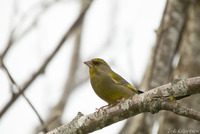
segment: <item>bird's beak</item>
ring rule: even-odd
[[[87,61],[83,63],[85,64],[90,68],[91,68],[95,65],[91,62],[93,61]]]

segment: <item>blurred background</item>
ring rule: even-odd
[[[94,113],[96,108],[107,104],[95,94],[90,84],[88,68],[83,62],[97,57],[104,59],[111,67],[115,71],[140,90],[145,91],[157,86],[168,83],[175,74],[179,74],[185,78],[199,75],[199,38],[196,33],[200,29],[198,25],[200,21],[199,12],[199,2],[194,0],[176,0],[155,0],[151,1],[139,0],[28,0],[1,0],[0,3],[0,67],[0,134],[7,134],[15,133],[24,134],[33,134],[40,133],[44,130],[48,131],[56,127],[69,122],[80,112],[87,114]],[[94,134],[114,134],[119,133],[124,134],[145,133],[166,133],[175,128],[181,128],[181,122],[187,123],[181,117],[180,122],[171,123],[179,120],[177,116],[163,112],[154,115],[150,114],[141,114],[127,120],[122,121],[92,133]],[[27,100],[29,100],[42,119],[40,120]],[[190,32],[191,38],[186,35]],[[191,42],[189,47],[187,42]],[[171,125],[164,128],[167,124]],[[193,57],[197,57],[195,61]]]

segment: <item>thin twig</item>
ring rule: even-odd
[[[3,60],[9,50],[13,44],[17,42],[25,36],[23,35],[27,35],[27,33],[31,31],[31,30],[35,25],[40,17],[50,6],[54,4],[54,2],[57,2],[57,0],[55,0],[48,3],[45,3],[45,6],[42,6],[42,8],[37,14],[31,23],[26,28],[22,33],[17,36],[19,37],[15,37],[14,34],[17,30],[17,29],[27,17],[28,16],[29,16],[31,10],[32,12],[32,9],[34,9],[39,5],[34,5],[28,10],[30,11],[25,12],[24,15],[23,14],[20,20],[16,25],[11,31],[8,39],[8,42],[7,42],[5,50],[0,55],[1,60]]]
[[[76,29],[73,33],[73,35],[77,36],[75,38],[74,49],[72,55],[71,61],[69,69],[69,73],[67,77],[66,83],[64,87],[64,89],[62,95],[59,100],[57,104],[49,111],[51,111],[49,115],[48,116],[47,120],[45,122],[45,126],[42,126],[42,129],[45,128],[48,130],[52,130],[52,129],[61,125],[61,118],[63,114],[64,110],[64,109],[66,106],[67,100],[69,96],[72,91],[76,86],[75,85],[75,75],[77,71],[78,64],[79,58],[79,53],[81,42],[82,27],[83,17],[78,24],[77,22]],[[86,6],[88,10],[88,8],[91,4],[91,2],[87,4],[83,2],[82,5],[82,10],[85,10]],[[41,129],[41,125],[37,130],[38,132],[38,129]],[[60,114],[57,114],[58,113]],[[53,119],[55,120],[52,120]]]
[[[34,73],[33,73],[31,78],[26,82],[23,85],[21,89],[22,89],[22,92],[26,91],[27,89],[38,76],[43,73],[45,69],[49,63],[57,53],[63,45],[66,40],[71,34],[71,32],[72,34],[75,28],[76,30],[76,26],[79,25],[79,24],[83,18],[86,12],[89,7],[89,5],[87,8],[83,10],[83,11],[78,17],[71,27],[64,35],[61,39],[56,48],[49,56],[44,62],[40,68]],[[20,93],[18,93],[14,95],[5,106],[0,113],[0,116],[1,118],[8,109],[15,101],[20,95]]]
[[[22,94],[22,95],[24,98],[28,103],[36,114],[42,126],[44,123],[44,122],[39,114],[35,108],[30,101],[25,95],[22,91],[22,90],[18,85],[14,79],[11,75],[4,63],[2,61],[2,66],[1,66],[5,71],[10,80],[12,84],[16,87],[20,94]]]

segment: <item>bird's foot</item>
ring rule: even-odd
[[[102,109],[112,106],[110,105],[106,105],[99,108],[94,109],[98,112],[101,110],[104,110]]]
[[[125,99],[125,98],[120,99],[122,100],[117,100],[117,101],[119,105],[126,100]]]

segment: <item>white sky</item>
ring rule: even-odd
[[[80,53],[81,57],[80,70],[85,71],[84,75],[88,75],[88,69],[82,62],[95,57],[100,57],[106,60],[113,70],[118,73],[131,83],[133,82],[139,84],[141,80],[151,52],[152,46],[155,41],[155,30],[158,28],[165,4],[165,0],[154,0],[150,1],[144,0],[95,0],[87,14],[85,20]],[[57,3],[40,16],[34,29],[29,32],[23,39],[18,41],[11,49],[5,59],[5,63],[12,75],[19,85],[22,85],[41,64],[56,46],[63,34],[70,26],[79,13],[79,9],[78,0],[66,0]],[[26,95],[30,100],[39,112],[43,119],[47,116],[48,111],[57,101],[62,91],[68,72],[69,63],[71,59],[71,53],[73,50],[73,38],[70,38],[51,62],[47,68],[44,75],[39,76],[27,90]],[[16,0],[15,6],[19,7],[14,10],[14,0],[0,0],[0,55],[5,47],[11,26],[18,24],[19,19],[22,14],[30,12],[24,24],[21,27],[17,35],[32,21],[34,16],[42,10],[36,0]],[[40,123],[35,114],[24,99],[21,96],[17,101],[0,120],[0,134],[9,134],[16,133],[22,134],[33,133],[34,127]],[[79,111],[86,115],[94,112],[97,107],[107,104],[96,95],[90,85],[89,80],[71,94],[65,112],[63,119],[63,124],[72,120]],[[0,69],[0,108],[1,110],[9,99],[11,94],[8,78],[2,69]],[[123,125],[124,121],[113,125],[92,133],[95,134],[115,134],[120,130]]]

